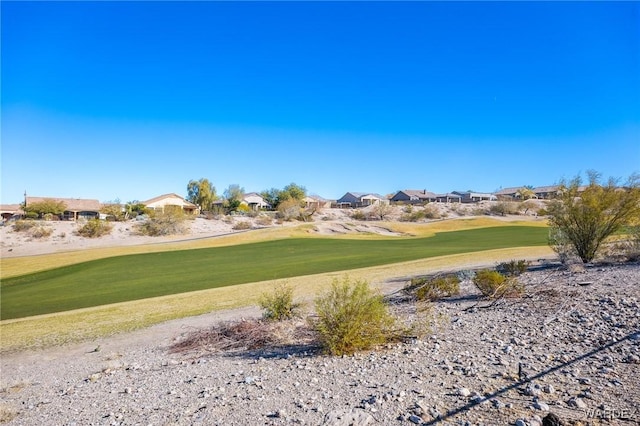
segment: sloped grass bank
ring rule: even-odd
[[[1,320],[18,318],[142,299],[253,282],[375,266],[438,256],[514,247],[543,246],[547,244],[547,229],[541,227],[506,226],[439,233],[432,237],[377,240],[362,240],[294,238],[224,247],[153,253],[107,258],[6,279],[2,281]]]
[[[167,321],[208,314],[179,324],[180,330],[187,324],[198,324],[203,328],[218,320],[218,312],[257,304],[259,297],[264,291],[284,282],[294,288],[295,299],[310,305],[313,298],[330,286],[333,280],[343,278],[345,274],[354,279],[363,279],[380,288],[383,293],[392,292],[412,277],[422,274],[482,267],[511,259],[526,259],[533,260],[555,256],[554,252],[547,246],[502,249],[430,258],[366,268],[289,278],[285,281],[277,280],[258,282],[171,295],[30,317],[0,321],[0,354],[53,347],[68,344],[87,341],[146,328]]]

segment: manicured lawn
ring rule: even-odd
[[[352,269],[452,254],[513,247],[542,246],[547,244],[548,229],[541,227],[506,226],[440,233],[428,238],[404,238],[380,240],[362,240],[294,238],[233,246],[132,255],[101,259],[3,280],[1,286],[1,319],[10,319],[191,291],[265,280]]]

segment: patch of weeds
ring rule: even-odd
[[[110,234],[114,226],[108,222],[97,219],[91,219],[82,226],[77,230],[78,235],[88,238],[98,238]]]
[[[286,284],[278,284],[270,293],[263,293],[260,298],[259,304],[263,311],[263,316],[266,320],[277,321],[287,320],[300,317],[302,304],[293,301],[293,288]]]
[[[4,403],[0,403],[0,423],[5,423],[9,422],[14,419],[18,416],[18,412],[13,408],[10,406]]]
[[[16,232],[23,232],[28,231],[34,227],[36,226],[36,222],[29,220],[17,220],[13,225],[13,230]]]
[[[518,276],[522,274],[527,271],[530,262],[523,260],[510,260],[512,261],[500,263],[495,269],[505,275],[510,276]]]
[[[32,237],[36,239],[48,238],[52,235],[53,231],[50,227],[46,226],[40,226],[42,225],[35,227],[30,231],[31,238]]]
[[[484,297],[491,299],[496,299],[506,297],[520,297],[524,292],[524,288],[515,277],[504,275],[497,271],[491,270],[482,270],[477,272],[473,280],[473,282],[480,291]]]
[[[246,221],[240,221],[236,223],[235,223],[232,228],[234,230],[247,230],[252,228],[252,226],[250,222]]]
[[[138,233],[142,235],[153,236],[159,236],[181,234],[185,233],[186,231],[184,223],[185,221],[185,215],[181,212],[176,212],[169,211],[169,212],[156,214],[141,224],[137,226]]]
[[[410,288],[413,289],[416,297],[419,301],[427,300],[428,301],[434,301],[445,297],[449,297],[454,295],[458,295],[460,291],[460,278],[454,274],[447,274],[447,275],[428,278],[413,278],[410,284]]]

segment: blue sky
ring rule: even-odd
[[[148,199],[171,191],[185,196],[189,179],[210,178],[219,194],[232,183],[257,192],[294,182],[325,198],[338,198],[348,191],[391,193],[401,189],[493,191],[501,187],[551,184],[590,169],[623,179],[640,170],[640,3],[636,2],[187,2],[2,2],[1,203],[20,203],[24,194],[128,201]]]

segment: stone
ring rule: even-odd
[[[582,409],[586,409],[587,405],[582,398],[578,397],[573,397],[568,401],[568,405],[572,407]]]
[[[564,426],[564,424],[557,415],[556,415],[552,413],[548,413],[542,420],[542,426]]]
[[[533,406],[534,408],[541,411],[549,411],[550,409],[549,405],[543,402],[537,401],[533,403]]]
[[[468,397],[471,393],[469,389],[467,388],[462,387],[457,390],[458,395],[465,397]]]

